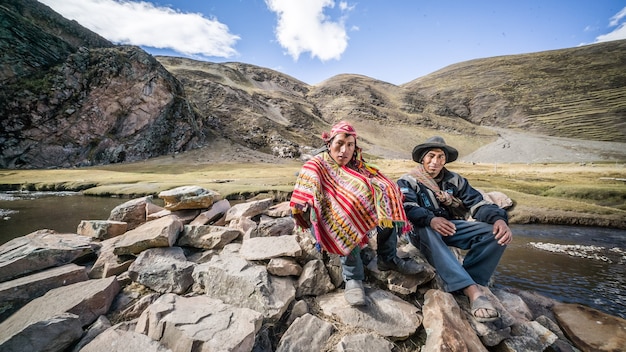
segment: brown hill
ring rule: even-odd
[[[274,70],[242,63],[211,63],[171,57],[153,57],[136,47],[113,46],[73,21],[64,19],[45,6],[31,0],[17,0],[10,3],[0,1],[0,32],[9,39],[2,61],[0,96],[0,142],[0,168],[34,168],[67,167],[125,162],[178,153],[181,157],[193,148],[199,151],[192,157],[213,158],[217,161],[255,154],[270,160],[297,157],[321,145],[319,136],[335,122],[346,119],[354,123],[359,133],[359,144],[371,155],[388,158],[409,158],[413,145],[434,134],[441,135],[461,150],[461,155],[474,158],[489,145],[508,143],[512,148],[495,150],[503,161],[512,160],[512,156],[531,162],[531,156],[521,154],[512,138],[503,141],[503,131],[534,132],[538,137],[531,142],[542,150],[538,142],[568,137],[567,143],[583,146],[592,140],[601,147],[584,155],[585,161],[608,160],[626,160],[626,74],[626,40],[540,53],[474,60],[453,65],[400,86],[357,75],[337,75],[313,87]],[[570,161],[566,146],[551,156],[551,161]]]
[[[430,109],[436,114],[458,117],[478,125],[489,126],[534,132],[551,136],[566,137],[589,140],[626,142],[626,39],[569,49],[475,60],[459,63],[407,83],[403,87],[412,92],[420,92],[427,100],[435,105],[435,109]]]
[[[171,57],[157,57],[160,63],[184,85],[188,100],[200,116],[204,117],[212,135],[224,137],[244,147],[282,157],[295,157],[321,145],[320,135],[334,123],[346,119],[354,123],[360,135],[359,141],[369,153],[386,157],[407,157],[416,141],[424,138],[433,131],[461,140],[475,149],[486,136],[493,138],[494,133],[463,120],[444,117],[432,118],[419,112],[418,104],[426,104],[415,94],[411,94],[401,87],[363,76],[353,75],[339,75],[312,87],[289,76],[268,69],[241,63],[218,64]]]

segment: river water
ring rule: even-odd
[[[580,303],[616,316],[626,318],[626,230],[582,227],[544,225],[513,225],[514,240],[508,247],[494,276],[495,285],[534,291],[565,303]],[[67,233],[75,233],[80,220],[106,220],[113,208],[123,203],[128,199],[83,196],[78,193],[68,192],[61,193],[1,192],[0,200],[0,245],[14,238],[45,228]]]

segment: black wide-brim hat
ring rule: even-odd
[[[458,157],[458,151],[454,148],[446,144],[444,139],[439,136],[435,136],[426,140],[425,142],[414,147],[412,154],[412,157],[415,162],[420,163],[427,152],[431,149],[437,148],[443,150],[446,156],[446,163],[455,161]]]

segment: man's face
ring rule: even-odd
[[[345,166],[353,157],[356,146],[356,138],[351,135],[341,134],[337,134],[332,140],[329,146],[329,151],[331,156],[335,161],[335,162],[341,166]]]
[[[436,148],[428,151],[425,155],[422,160],[422,164],[428,174],[432,177],[438,176],[441,171],[446,163],[446,156],[443,150],[438,148]]]

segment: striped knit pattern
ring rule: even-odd
[[[405,231],[410,227],[402,206],[402,195],[396,185],[375,169],[369,168],[356,171],[347,167],[342,167],[335,163],[328,153],[322,153],[306,162],[299,173],[290,203],[293,216],[299,226],[307,230],[312,223],[318,244],[327,252],[346,256],[358,245],[363,247],[368,241],[367,233],[377,226],[386,227],[396,226]],[[305,214],[307,208],[311,209],[310,220]]]

